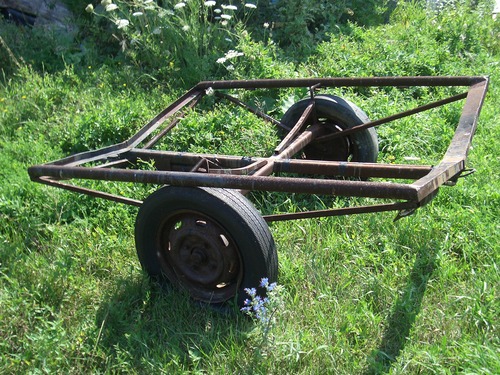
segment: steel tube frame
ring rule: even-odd
[[[405,212],[427,204],[443,184],[455,181],[465,169],[465,162],[488,86],[488,77],[385,77],[363,78],[328,78],[234,81],[205,81],[198,84],[159,114],[127,141],[97,150],[84,152],[45,164],[33,166],[28,169],[30,178],[34,181],[77,192],[136,206],[142,205],[142,201],[110,194],[59,181],[69,179],[81,179],[132,182],[164,185],[218,187],[248,191],[265,191],[363,197],[398,200],[394,203],[311,212],[266,216],[267,221],[395,210]],[[294,87],[309,88],[312,96],[315,89],[330,87],[369,87],[374,86],[408,87],[413,86],[468,86],[468,93],[460,94],[326,136],[320,130],[313,127],[303,129],[302,123],[313,110],[313,104],[308,107],[299,122],[275,150],[275,154],[267,158],[260,158],[203,154],[182,153],[150,150],[160,139],[178,124],[183,109],[195,106],[207,92],[216,90],[251,89],[276,89]],[[301,160],[289,159],[312,141],[325,141],[372,127],[461,99],[466,100],[453,138],[440,163],[436,166],[397,165],[366,163]],[[412,179],[414,183],[403,183],[350,180],[338,180],[285,176],[278,176],[283,173],[334,176]],[[265,120],[282,127],[287,127],[267,115],[251,108],[237,99],[219,91],[215,91],[217,96],[239,105]],[[140,159],[154,160],[158,170],[125,169]],[[164,129],[160,128],[168,119],[169,123]],[[102,163],[98,165],[84,166],[91,163]]]

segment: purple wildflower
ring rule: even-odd
[[[271,306],[271,300],[267,297],[262,297],[258,295],[256,288],[244,288],[245,292],[251,297],[244,301],[244,307],[241,308],[241,310],[249,315],[253,316],[259,321],[265,325],[269,324],[271,318],[274,312]],[[265,289],[267,293],[275,289],[277,284],[274,282],[270,284],[268,278],[262,278],[260,283],[260,287]]]

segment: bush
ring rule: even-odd
[[[269,37],[290,55],[297,59],[301,60],[312,52],[318,42],[328,39],[328,34],[337,31],[342,24],[355,23],[361,25],[375,25],[386,22],[396,2],[392,0],[376,1],[372,0],[368,1],[348,0],[337,1],[321,0],[278,0],[259,4],[257,15],[250,20],[251,30],[258,39],[267,40]],[[262,30],[262,24],[268,25],[268,30]]]
[[[331,39],[318,45],[316,55],[311,57],[306,69],[325,76],[384,76],[411,75],[453,75],[486,74],[486,72],[477,72],[478,59],[484,59],[489,54],[497,54],[500,50],[500,23],[493,21],[486,6],[473,7],[465,2],[456,3],[453,7],[448,7],[446,11],[437,12],[416,3],[402,3],[393,11],[391,24],[366,29],[358,25],[351,24],[342,34],[331,34]]]

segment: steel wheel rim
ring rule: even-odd
[[[193,298],[206,302],[213,303],[223,302],[233,297],[236,293],[243,276],[243,269],[238,247],[230,235],[219,223],[207,216],[195,211],[181,211],[175,212],[164,220],[159,231],[157,253],[163,273],[168,277],[170,281],[187,290]]]
[[[350,139],[347,137],[340,137],[328,142],[317,143],[313,142],[304,148],[304,153],[308,159],[318,160],[341,161],[349,161],[352,156],[352,147]],[[344,130],[344,128],[328,118],[320,118],[314,123],[320,124],[328,129],[328,134],[332,134]]]

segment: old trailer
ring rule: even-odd
[[[263,277],[276,281],[278,265],[276,249],[267,222],[375,212],[398,211],[397,218],[408,215],[431,200],[442,185],[453,185],[459,177],[469,173],[465,163],[488,86],[488,77],[438,77],[319,78],[218,81],[200,82],[164,110],[126,141],[96,150],[87,151],[44,164],[30,167],[28,171],[33,181],[79,193],[139,207],[135,228],[136,248],[141,265],[150,276],[186,289],[194,299],[212,303],[221,303],[236,298],[241,306],[245,298],[244,288],[257,286]],[[206,97],[211,97],[210,103],[222,103],[244,109],[276,128],[280,138],[268,156],[232,155],[164,150],[162,139],[179,126],[190,111],[207,111]],[[390,126],[394,121],[458,101],[463,101],[462,111],[447,150],[442,150],[442,160],[435,165],[377,163],[378,143],[376,128],[382,125]],[[330,92],[361,89],[395,87],[402,90],[413,87],[462,87],[461,91],[437,100],[375,120],[370,120],[360,108],[348,100]],[[367,197],[373,203],[309,211],[261,214],[246,196],[256,191],[348,197]],[[241,100],[240,92],[251,90],[258,92],[293,88],[307,90],[308,95],[291,106],[279,120]],[[147,197],[130,197],[82,186],[84,180],[147,184],[160,187]]]

